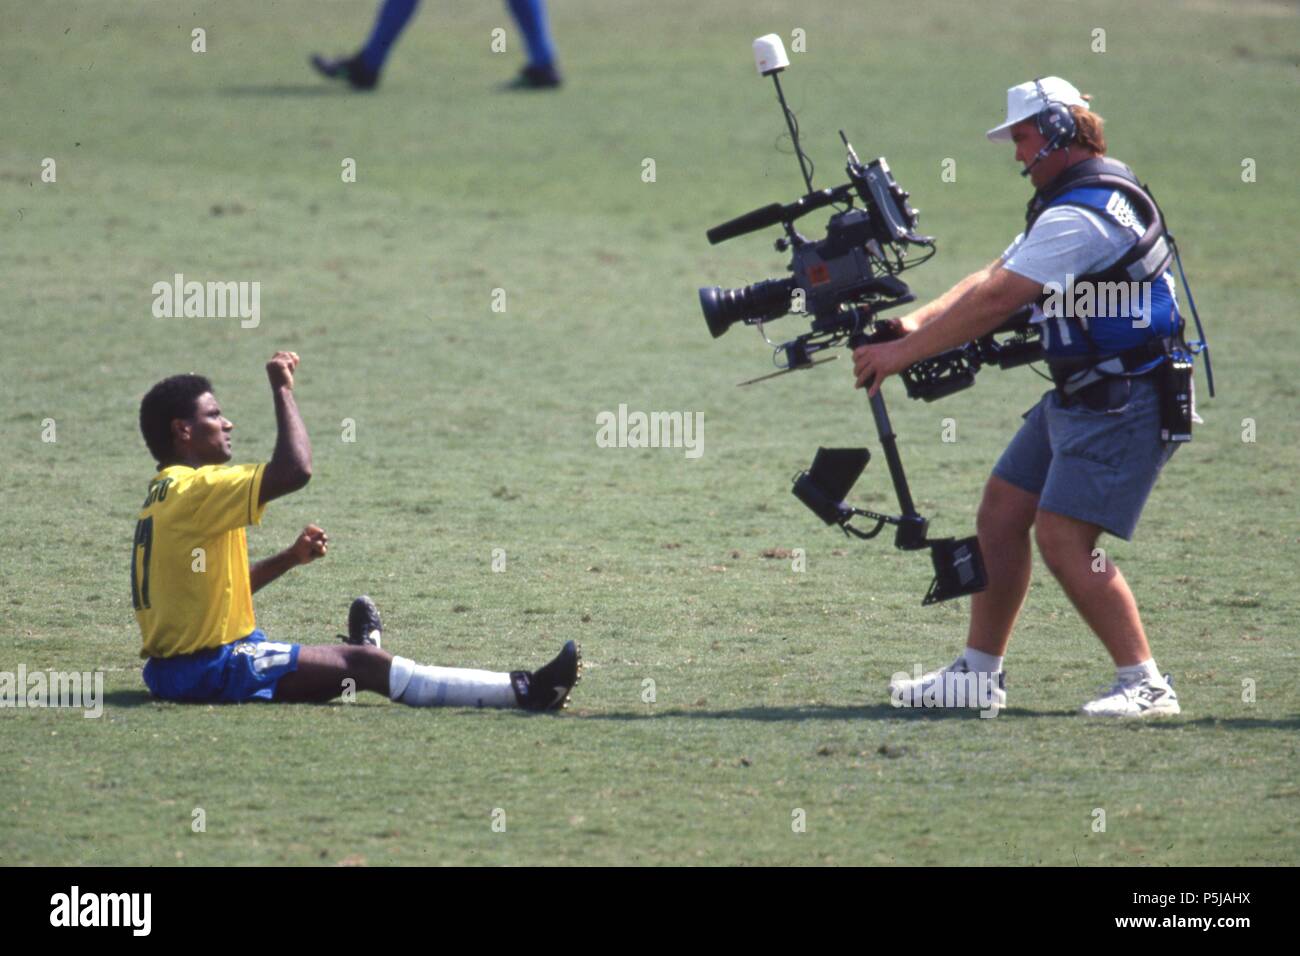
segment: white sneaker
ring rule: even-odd
[[[891,702],[895,707],[949,708],[977,709],[994,715],[1006,705],[1005,672],[978,672],[970,670],[964,657],[959,657],[953,664],[943,669],[909,678],[903,673],[895,674],[889,686]]]
[[[1171,685],[1171,675],[1165,674],[1163,679],[1158,681],[1147,678],[1132,684],[1116,683],[1100,697],[1083,705],[1080,712],[1086,716],[1130,718],[1139,718],[1180,714],[1181,710],[1177,696]]]

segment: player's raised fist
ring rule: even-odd
[[[278,351],[267,364],[266,368],[269,380],[273,388],[284,387],[292,389],[294,384],[294,372],[300,361],[298,354],[290,351]]]
[[[328,535],[319,527],[311,523],[305,527],[296,540],[290,550],[299,564],[305,564],[325,555],[328,548]]]

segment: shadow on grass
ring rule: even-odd
[[[886,703],[859,707],[816,705],[797,707],[751,707],[732,710],[662,710],[649,712],[567,713],[565,718],[587,721],[631,722],[673,718],[697,720],[745,720],[765,722],[838,721],[850,720],[897,721],[972,720],[1042,718],[1080,718],[1076,710],[1037,711],[1020,708],[1006,708],[995,718],[980,718],[978,711],[952,709],[896,708]],[[1171,729],[1190,727],[1207,727],[1234,730],[1270,729],[1300,730],[1300,713],[1283,718],[1224,718],[1204,717],[1193,720],[1166,718],[1141,722],[1141,726]],[[146,690],[108,691],[104,696],[105,705],[117,708],[131,708],[166,702],[155,698]],[[312,707],[345,706],[336,700],[331,702],[283,704],[277,706]],[[555,713],[517,711],[521,717],[555,718]],[[1137,726],[1132,722],[1091,720],[1087,723]],[[458,711],[476,711],[476,708],[449,708]],[[265,701],[249,701],[258,704],[272,704]]]
[[[345,702],[338,698],[329,701],[317,702],[280,702],[257,699],[239,702],[231,701],[168,701],[161,698],[155,698],[148,690],[128,691],[119,690],[106,692],[104,696],[104,705],[118,708],[136,708],[150,704],[169,705],[179,707],[204,707],[209,706],[236,707],[249,705],[306,708],[353,707],[358,706],[377,705],[382,706],[387,703],[377,695],[369,695],[356,702]]]
[[[156,701],[146,689],[128,691],[120,690],[106,692],[103,696],[103,701],[106,706],[117,708],[130,708],[144,706]]]
[[[625,712],[584,714],[578,719],[591,720],[635,721],[678,717],[688,719],[721,720],[748,720],[769,722],[823,720],[833,721],[848,720],[980,720],[979,712],[974,710],[903,708],[896,708],[886,703],[857,707],[818,705],[795,707],[754,707],[731,710],[665,710],[645,713]],[[1056,711],[1040,712],[1017,709],[1005,709],[1002,714],[1020,717],[1053,717],[1074,716],[1074,711]]]
[[[1300,713],[1289,717],[1272,719],[1239,717],[1229,718],[1203,717],[1192,720],[1170,719],[1166,718],[1147,722],[1152,726],[1168,729],[1187,727],[1207,727],[1238,730],[1260,729],[1264,728],[1294,730],[1300,729]]]
[[[977,711],[911,709],[880,705],[857,707],[840,707],[828,705],[802,707],[744,708],[729,711],[715,710],[664,710],[651,713],[625,712],[597,713],[567,712],[566,718],[584,720],[634,721],[679,717],[691,719],[777,721],[885,719],[925,720],[980,719]],[[172,703],[153,697],[146,689],[109,691],[104,696],[104,704],[117,708],[134,708],[156,703]],[[1006,714],[1034,717],[1072,716],[1074,711],[1040,712],[1009,709]],[[308,707],[344,706],[337,700],[321,703],[281,703],[277,706]],[[552,712],[533,712],[517,710],[520,717],[552,719],[559,715]],[[206,702],[174,702],[176,706],[207,706]],[[478,708],[444,708],[451,711],[476,711]],[[265,701],[249,701],[261,705],[273,703]]]
[[[336,84],[332,85],[322,82],[316,83],[253,85],[231,85],[220,87],[216,90],[220,95],[236,97],[312,97],[353,95],[353,91],[342,85]]]
[[[731,710],[667,710],[652,712],[628,712],[573,714],[580,720],[635,721],[674,718],[713,720],[745,720],[775,722],[863,720],[885,721],[984,720],[1038,718],[1068,718],[1102,726],[1107,724],[1132,726],[1134,722],[1108,721],[1080,717],[1076,710],[1053,710],[1039,711],[1020,708],[1006,708],[995,718],[980,718],[978,711],[948,709],[896,708],[886,703],[859,707],[823,705],[796,707],[756,707]],[[1140,726],[1174,729],[1189,727],[1216,727],[1233,730],[1270,729],[1300,730],[1300,714],[1284,718],[1203,718],[1184,720],[1174,717],[1140,722]]]

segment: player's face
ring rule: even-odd
[[[1034,121],[1028,120],[1015,125],[1011,129],[1012,141],[1015,146],[1015,159],[1023,168],[1031,164],[1048,140],[1039,132]],[[1063,153],[1059,151],[1049,154],[1036,164],[1030,174],[1030,178],[1035,187],[1040,187],[1051,181],[1060,171],[1058,167]]]
[[[222,413],[218,402],[212,393],[206,392],[197,399],[195,417],[188,422],[190,456],[205,464],[221,464],[230,460],[232,447],[230,434],[234,426]]]

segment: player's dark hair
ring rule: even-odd
[[[171,431],[171,422],[176,419],[192,419],[197,412],[197,400],[203,393],[212,391],[212,385],[206,377],[194,374],[183,374],[169,377],[155,384],[143,398],[140,408],[140,428],[146,444],[160,466],[169,464],[174,455]]]

